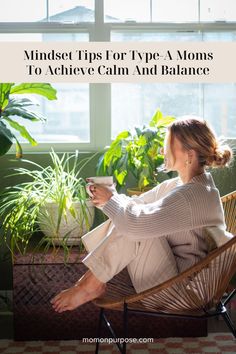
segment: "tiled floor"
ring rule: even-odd
[[[199,338],[177,338],[161,339],[157,340],[153,343],[147,344],[128,344],[127,354],[142,354],[167,353],[182,354],[186,353],[190,354],[195,353],[204,353],[231,354],[236,353],[236,342],[230,334],[226,333],[211,334],[207,337]],[[21,354],[25,353],[36,354],[93,354],[95,349],[95,344],[82,344],[78,341],[50,341],[44,342],[40,341],[34,342],[14,342],[10,340],[0,340],[0,353],[5,354]],[[103,354],[117,354],[118,352],[114,344],[101,344],[100,353]]]
[[[177,338],[155,339],[153,343],[145,344],[128,344],[127,349],[127,354],[172,353],[176,354],[189,353],[187,354],[198,353],[231,354],[236,353],[236,341],[231,334],[230,335],[223,319],[212,318],[208,320],[208,337],[194,338]],[[15,342],[11,339],[13,336],[12,328],[13,330],[12,316],[7,316],[7,312],[5,316],[0,316],[0,338],[10,338],[8,339],[0,339],[0,353],[5,354],[23,354],[27,353],[32,354],[86,354],[94,353],[95,349],[95,343],[89,344],[85,344],[80,341],[41,341],[19,342]],[[100,354],[117,354],[118,352],[117,347],[113,344],[102,343],[100,347]],[[230,313],[234,323],[236,323],[236,306],[232,306]]]

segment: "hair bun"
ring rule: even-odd
[[[232,151],[228,145],[220,145],[216,147],[213,155],[212,162],[210,165],[213,167],[223,167],[228,165],[231,160],[233,155]]]

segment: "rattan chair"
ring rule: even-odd
[[[110,309],[123,311],[123,338],[128,338],[128,314],[130,313],[150,315],[158,317],[179,317],[196,319],[221,315],[236,339],[236,329],[227,312],[226,305],[232,298],[236,292],[235,287],[225,299],[225,294],[231,279],[235,273],[236,265],[236,237],[233,237],[230,241],[209,253],[208,256],[195,265],[178,275],[161,284],[137,294],[126,274],[122,272],[109,282],[106,294],[102,297],[94,300],[94,304],[100,307],[100,314],[98,328],[97,338],[100,338],[101,327],[104,322],[112,336],[117,338],[105,314],[105,309]],[[222,198],[226,221],[228,226],[228,231],[236,234],[236,191]],[[116,343],[121,353],[126,353],[126,344],[124,340],[123,346],[117,342]],[[97,341],[95,354],[99,352],[99,341]]]
[[[222,201],[225,215],[225,219],[227,227],[227,231],[228,231],[235,235],[236,233],[236,191],[234,191],[222,197],[221,200]]]

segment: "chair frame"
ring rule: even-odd
[[[160,317],[171,318],[193,319],[198,320],[196,319],[201,319],[219,316],[222,316],[226,324],[235,338],[236,338],[236,329],[227,311],[226,306],[232,298],[236,293],[236,289],[234,289],[227,297],[224,301],[222,301],[218,304],[218,308],[214,311],[201,316],[185,315],[162,313],[146,311],[140,311],[136,310],[128,309],[128,304],[124,302],[123,307],[123,337],[124,339],[128,338],[128,313],[138,314],[143,315],[147,315],[160,318]],[[110,323],[105,314],[105,309],[101,308],[100,310],[98,328],[96,337],[98,340],[96,344],[95,354],[99,354],[99,345],[100,345],[99,341],[103,322],[107,328],[112,336],[116,341],[117,337]],[[122,346],[119,342],[115,342],[121,354],[126,354],[126,342],[124,341]]]
[[[99,350],[99,342],[102,326],[104,323],[115,341],[117,338],[115,333],[105,314],[105,309],[123,311],[123,345],[117,341],[115,342],[121,354],[126,354],[126,339],[128,335],[128,313],[153,316],[156,317],[192,319],[203,319],[218,316],[222,316],[226,324],[233,335],[236,339],[236,329],[227,311],[226,305],[228,304],[236,293],[236,287],[234,286],[232,291],[226,297],[223,295],[228,288],[228,284],[224,284],[225,289],[221,289],[223,294],[214,299],[214,307],[207,308],[203,306],[195,311],[185,311],[178,313],[158,312],[150,310],[141,310],[131,304],[134,304],[148,296],[160,293],[162,290],[170,288],[171,286],[179,283],[187,278],[195,277],[195,275],[203,269],[208,266],[208,264],[223,252],[236,244],[236,235],[235,237],[222,246],[212,251],[203,259],[196,264],[185,271],[161,284],[137,294],[128,291],[119,297],[115,296],[95,299],[94,304],[100,307],[100,312],[97,333],[97,340],[95,354],[98,354]],[[227,213],[226,217],[230,220],[230,226],[227,231],[235,232],[235,216],[228,215],[228,211],[226,211],[225,206],[236,199],[236,192],[233,192],[221,198],[226,213]],[[232,265],[228,276],[232,278],[235,272],[234,268],[236,264],[234,260],[233,268]],[[122,278],[120,282],[122,284]]]

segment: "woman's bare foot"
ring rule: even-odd
[[[64,290],[54,297],[51,301],[53,307],[56,312],[60,313],[68,310],[72,310],[83,304],[96,298],[100,296],[105,292],[106,288],[106,284],[100,282],[89,270],[75,285],[68,289]]]

